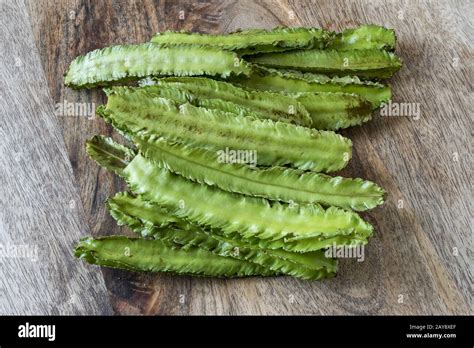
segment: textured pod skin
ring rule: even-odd
[[[114,141],[112,138],[97,135],[86,142],[86,151],[90,157],[96,161],[101,166],[121,176],[122,176],[122,171],[136,155],[135,151]]]
[[[186,77],[172,77],[163,79],[149,78],[141,81],[139,85],[146,86],[160,86],[164,88],[178,88],[186,91],[198,97],[204,105],[206,99],[220,100],[233,103],[249,109],[253,109],[260,114],[266,115],[266,118],[276,121],[282,121],[304,126],[311,126],[311,119],[308,112],[303,105],[293,98],[277,93],[262,91],[248,91],[226,82],[213,80],[208,78]]]
[[[249,75],[251,71],[249,64],[241,59],[234,52],[218,50],[208,47],[182,46],[164,47],[151,43],[137,45],[125,45],[113,46],[95,50],[77,58],[72,61],[65,76],[65,84],[70,87],[77,88],[90,88],[98,86],[109,85],[113,83],[139,79],[148,76],[174,75],[179,76],[205,75],[227,77],[240,74]]]
[[[182,220],[178,221],[172,215],[162,216],[162,208],[137,196],[133,196],[125,192],[117,194],[108,200],[107,206],[111,214],[119,225],[124,225],[129,227],[135,232],[144,237],[152,236],[165,242],[178,244],[183,248],[198,247],[212,252],[221,256],[235,258],[252,262],[262,266],[277,273],[293,276],[298,278],[315,280],[332,276],[337,270],[337,261],[326,257],[322,251],[301,254],[278,250],[263,249],[236,239],[229,239],[214,233],[205,230],[197,226],[191,225]],[[159,226],[153,225],[158,222]],[[157,217],[155,212],[159,212]]]
[[[298,124],[300,122],[304,125],[310,125],[312,121],[307,111],[305,109],[305,119],[300,121],[291,115],[286,116],[269,113],[268,112],[264,113],[239,105],[229,101],[218,99],[209,99],[204,96],[200,97],[176,85],[171,84],[168,86],[143,87],[143,91],[148,93],[149,98],[154,98],[159,97],[169,99],[178,104],[182,104],[189,103],[195,106],[210,109],[215,109],[245,117],[249,117],[255,119],[274,119],[279,121]],[[130,87],[119,87],[117,86],[112,89],[105,88],[104,91],[107,95],[111,94],[121,89],[127,90]]]
[[[246,243],[266,249],[280,249],[297,252],[307,252],[319,250],[333,245],[334,244],[351,246],[365,244],[372,233],[372,227],[361,220],[363,226],[362,230],[350,227],[346,232],[339,231],[339,226],[335,230],[342,233],[331,236],[323,235],[319,232],[310,232],[304,238],[288,236],[274,239],[262,239],[248,232],[244,233],[227,228],[225,231],[215,228],[216,224],[206,224],[206,230],[211,230],[214,234],[237,240],[241,240]],[[184,210],[184,215],[178,210],[179,216],[172,213],[176,208],[171,205],[171,209],[155,202],[150,206],[137,207],[124,201],[120,203],[121,208],[142,217],[138,225],[135,218],[130,219],[128,214],[121,214],[120,218],[127,222],[129,226],[135,229],[140,229],[145,235],[151,229],[157,226],[166,227],[177,225],[182,229],[181,220],[188,222],[187,213],[197,214],[194,224],[198,226],[202,218],[196,210],[186,210],[185,201],[180,199],[177,207]],[[95,137],[88,142],[94,142],[94,146],[89,148],[99,148],[104,145],[107,150],[96,150],[89,153],[94,160],[109,170],[116,170],[116,165],[109,166],[109,163],[116,163],[106,158],[111,151],[118,155],[123,146],[118,143],[116,147],[113,142]],[[298,214],[299,208],[295,206],[282,206],[278,204],[271,208],[267,201],[254,198],[247,198],[232,194],[227,194],[227,198],[236,198],[240,204],[254,203],[261,208],[275,209],[277,213],[281,209],[288,209]],[[348,216],[345,212],[331,207],[325,212],[320,208],[314,206],[309,208],[311,212],[319,213],[319,217],[323,219],[326,214],[331,218],[337,218],[336,213]],[[182,187],[183,192],[195,195],[189,189],[201,187],[181,178],[188,187]],[[121,166],[117,173],[126,179],[127,175]],[[154,166],[149,167],[163,174],[167,172]],[[353,222],[357,225],[359,217],[353,214]],[[273,218],[279,221],[285,217],[279,214]],[[212,218],[213,214],[204,213],[204,218]],[[174,199],[182,198],[181,194],[175,193]],[[215,190],[219,197],[220,193],[226,195],[224,191]],[[251,209],[252,213],[259,214],[259,210]],[[179,184],[174,186],[169,184],[180,191]],[[236,204],[232,202],[221,202],[225,204]],[[122,155],[127,157],[127,152],[123,151]],[[201,212],[205,212],[207,208],[202,208]],[[113,147],[114,151],[106,148]],[[202,192],[194,193],[199,196]],[[253,224],[249,219],[248,224]],[[153,187],[159,191],[159,187]],[[144,196],[145,200],[151,200]],[[198,202],[203,203],[202,198]],[[302,210],[308,209],[302,206]],[[305,223],[311,223],[308,219]],[[257,221],[261,220],[260,215]],[[153,176],[153,172],[148,174]]]
[[[180,32],[166,31],[162,33],[157,33],[151,40],[151,42],[162,45],[175,45],[188,44],[209,46],[226,50],[235,51],[241,55],[249,55],[264,52],[269,52],[282,51],[290,49],[305,48],[323,48],[333,39],[333,34],[322,29],[314,28],[283,28],[279,27],[271,30],[255,29],[245,30],[223,35],[218,35],[184,32]]]
[[[290,203],[317,203],[327,206],[333,206],[360,211],[371,209],[384,202],[384,191],[378,186],[372,182],[359,179],[353,179],[338,177],[331,177],[323,174],[310,172],[303,172],[287,168],[276,167],[266,168],[252,168],[244,164],[232,163],[219,163],[217,154],[203,149],[195,148],[178,143],[172,144],[162,138],[154,136],[138,136],[133,139],[143,155],[159,166],[199,183],[216,186],[223,190],[258,197]]]
[[[374,25],[364,25],[351,29],[347,29],[340,33],[336,34],[333,41],[328,45],[327,49],[343,50],[366,49],[377,49],[394,50],[396,43],[396,35],[394,30],[386,28],[382,26]]]
[[[178,106],[170,100],[159,98],[149,98],[138,88],[126,90],[120,89],[115,93],[110,94],[106,108],[98,108],[97,113],[116,128],[132,137],[139,132],[160,135],[171,141],[180,142],[214,151],[221,151],[227,148],[257,152],[257,164],[266,166],[275,165],[289,165],[303,170],[324,171],[328,172],[342,169],[350,159],[352,144],[350,140],[332,132],[304,128],[289,124],[267,120],[255,120],[245,117],[241,117],[216,110],[210,110],[194,107],[188,104]]]
[[[131,191],[143,197],[160,205],[176,216],[192,223],[221,230],[226,235],[237,233],[243,238],[253,237],[265,240],[292,239],[301,239],[317,237],[327,238],[352,234],[359,235],[364,238],[372,234],[373,230],[372,226],[363,220],[355,213],[332,207],[325,210],[318,205],[300,206],[290,206],[277,203],[269,204],[266,200],[229,193],[210,186],[197,184],[187,180],[155,165],[138,154],[123,171],[126,180]]]
[[[256,264],[238,259],[222,257],[206,250],[198,248],[188,248],[184,250],[158,240],[152,240],[133,238],[122,236],[109,236],[98,238],[86,237],[80,241],[74,250],[74,256],[83,259],[89,263],[107,267],[125,269],[134,271],[157,272],[166,272],[198,276],[219,277],[235,277],[267,275],[275,275],[275,272],[270,271]]]
[[[312,127],[316,129],[325,130],[336,130],[346,128],[364,123],[371,119],[372,107],[371,103],[356,94],[350,94],[337,92],[335,93],[302,93],[288,94],[303,104],[310,113],[312,120]]]
[[[158,205],[143,199],[139,196],[135,196],[127,192],[120,192],[108,199],[106,204],[108,210],[111,215],[117,222],[121,226],[127,226],[143,237],[149,237],[153,235],[153,229],[178,227],[184,229],[180,226],[187,225],[183,220],[171,215],[163,208]]]
[[[291,123],[303,126],[309,126],[311,123],[311,119],[305,117],[304,120],[294,120],[292,116],[288,117],[283,116],[283,117],[276,114],[272,114],[261,112],[251,108],[247,107],[231,102],[219,99],[196,98],[197,102],[192,105],[208,109],[214,109],[244,117],[249,117],[255,119],[269,119],[282,122]]]
[[[361,81],[357,76],[330,77],[320,74],[304,73],[296,71],[266,68],[259,66],[250,77],[234,78],[234,82],[244,87],[262,90],[289,93],[314,92],[318,93],[335,92],[340,92],[359,95],[370,102],[374,110],[383,103],[388,102],[391,98],[391,91],[390,87],[376,82],[366,81]]]
[[[401,68],[402,64],[401,60],[394,53],[383,50],[373,49],[362,49],[358,50],[338,51],[340,50],[299,50],[275,53],[269,53],[247,58],[250,62],[273,68],[292,69],[307,72],[311,72],[322,73],[332,75],[355,75],[362,78],[373,79],[384,79],[390,77]]]

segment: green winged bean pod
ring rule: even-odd
[[[390,77],[402,67],[402,61],[394,53],[383,50],[375,49],[366,49],[342,51],[333,49],[323,50],[313,49],[311,50],[300,50],[263,54],[256,56],[249,57],[248,61],[268,67],[274,68],[291,69],[307,72],[313,72],[334,75],[355,75],[367,79],[384,79]]]
[[[333,132],[315,130],[284,123],[267,120],[256,120],[227,113],[217,110],[211,110],[195,107],[189,104],[179,105],[167,99],[159,98],[150,98],[139,88],[125,90],[121,89],[109,94],[107,108],[98,108],[97,113],[119,130],[131,137],[139,131],[149,134],[154,134],[162,136],[171,141],[180,142],[214,151],[224,150],[228,148],[249,151],[257,151],[257,164],[265,166],[278,165],[286,165],[305,170],[330,172],[344,168],[351,156],[352,141]]]
[[[308,112],[304,106],[294,98],[278,93],[263,91],[250,91],[246,90],[227,82],[214,80],[206,78],[188,77],[170,77],[168,78],[148,78],[140,81],[140,86],[158,86],[162,88],[176,88],[184,90],[202,100],[201,105],[205,105],[204,100],[220,100],[233,103],[246,108],[275,121],[283,121],[305,126],[311,126],[312,122]],[[155,91],[157,87],[146,87],[151,92]],[[231,109],[228,111],[236,111]]]
[[[301,48],[323,48],[333,39],[333,34],[325,30],[316,28],[285,28],[279,27],[270,30],[258,29],[252,29],[234,32],[229,34],[222,34],[218,35],[184,32],[166,31],[161,33],[157,33],[151,40],[151,42],[162,45],[179,45],[186,44],[206,46],[227,50],[234,51],[241,55],[248,55],[266,52],[284,51],[285,50]]]
[[[368,49],[376,49],[395,50],[396,38],[395,31],[382,26],[372,25],[364,25],[354,28],[345,30],[340,33],[337,33],[334,38],[327,47],[328,49],[343,50]]]
[[[219,153],[215,153],[202,149],[192,147],[178,143],[171,143],[162,138],[154,136],[137,136],[133,139],[143,155],[161,167],[166,168],[175,173],[202,184],[214,185],[223,190],[253,196],[290,203],[319,203],[326,206],[334,206],[361,211],[373,208],[383,203],[384,190],[372,182],[363,180],[329,176],[320,173],[304,172],[288,168],[275,167],[267,168],[253,168],[246,164],[234,163],[224,163],[219,160]]]
[[[164,213],[164,209],[151,202],[143,200],[140,196],[133,196],[123,191],[108,200],[107,205],[110,213],[116,220],[118,224],[127,226],[143,237],[153,237],[165,242],[177,244],[183,248],[198,247],[212,252],[221,256],[234,258],[249,261],[260,265],[275,272],[293,276],[298,278],[314,280],[332,276],[338,268],[336,260],[325,257],[324,252],[320,251],[311,252],[303,254],[279,250],[263,249],[259,247],[234,238],[230,239],[203,229],[198,226],[192,225],[169,214]]]
[[[391,99],[391,91],[390,87],[377,82],[361,80],[356,76],[329,77],[325,75],[309,73],[304,73],[299,71],[265,68],[260,66],[248,77],[234,78],[233,82],[248,88],[285,93],[289,94],[296,93],[306,93],[311,92],[315,93],[340,92],[358,95],[369,101],[374,109],[378,108],[381,104],[386,102]]]
[[[357,234],[364,238],[373,233],[373,228],[355,213],[332,207],[325,210],[317,205],[301,206],[293,206],[283,205],[275,202],[271,204],[266,200],[229,193],[209,186],[194,183],[155,165],[141,155],[137,155],[123,171],[126,180],[131,191],[162,206],[172,214],[193,223],[221,230],[225,234],[239,233],[243,238],[253,237],[265,240],[275,240],[285,238],[293,238],[332,237],[340,235]],[[206,200],[201,199],[206,196]]]
[[[95,50],[77,58],[72,61],[65,76],[65,84],[70,87],[77,88],[89,88],[107,85],[117,82],[131,81],[150,76],[176,75],[181,76],[206,75],[217,76],[225,78],[234,75],[249,75],[251,71],[250,65],[241,59],[233,52],[220,50],[208,47],[182,46],[164,47],[151,43],[137,45],[118,45]]]
[[[191,248],[181,249],[160,240],[151,240],[121,236],[109,236],[97,238],[87,237],[82,239],[74,249],[75,256],[92,264],[135,271],[154,272],[163,272],[198,276],[217,277],[229,277],[262,276],[276,275],[276,273],[257,264],[233,258],[223,257],[201,248]]]

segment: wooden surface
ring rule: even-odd
[[[69,272],[77,269],[75,277],[90,283],[90,290],[75,293],[82,302],[95,301],[103,275],[113,310],[120,314],[472,314],[472,200],[469,182],[472,160],[470,153],[472,130],[472,68],[473,6],[471,1],[214,1],[67,1],[28,1],[27,6],[33,34],[8,27],[9,35],[22,35],[36,43],[25,59],[41,59],[41,65],[33,64],[35,72],[46,75],[47,85],[30,84],[8,92],[9,111],[18,110],[16,129],[40,129],[52,138],[54,132],[45,130],[43,117],[51,116],[51,107],[40,96],[46,95],[48,86],[53,103],[74,102],[102,103],[105,99],[100,91],[74,91],[64,88],[62,76],[72,58],[90,50],[112,44],[145,42],[155,31],[184,29],[203,32],[216,33],[251,27],[271,28],[278,25],[299,26],[317,26],[337,30],[363,23],[375,23],[395,28],[398,36],[397,53],[405,60],[405,66],[391,81],[395,102],[420,103],[421,117],[417,120],[407,117],[376,117],[372,123],[343,132],[354,141],[354,158],[343,174],[374,180],[387,190],[387,204],[364,215],[377,230],[365,251],[365,261],[342,260],[338,276],[332,280],[317,282],[302,281],[285,277],[265,279],[217,280],[142,274],[85,266],[68,255],[60,255]],[[54,236],[36,220],[19,223],[16,215],[8,219],[20,231],[47,239],[64,249],[71,239],[77,239],[79,229],[97,235],[129,233],[117,227],[104,208],[105,198],[124,187],[121,181],[98,167],[87,158],[84,149],[84,141],[96,133],[113,134],[112,130],[97,118],[59,116],[51,119],[51,129],[63,131],[64,143],[57,139],[47,147],[45,137],[29,136],[30,146],[22,150],[38,152],[41,145],[55,161],[64,164],[63,152],[68,154],[80,199],[76,207],[84,210],[83,225],[66,224],[77,216],[63,214],[62,233]],[[23,143],[14,136],[15,132],[2,130],[2,170],[9,169],[9,148]],[[22,312],[30,298],[19,295],[18,299],[1,303],[3,312]],[[28,191],[36,203],[44,201],[34,189],[30,178],[17,176],[18,192]],[[53,186],[58,190],[72,189],[66,169]],[[39,109],[26,109],[27,92],[37,96],[33,98],[44,110],[38,125]],[[44,203],[44,209],[57,212],[56,206]],[[9,187],[6,193],[2,192],[2,201],[15,190]],[[34,172],[38,169],[13,164],[13,166]],[[21,43],[10,42],[1,44],[9,48]],[[10,228],[4,228],[1,234],[11,234]],[[95,313],[93,305],[83,311]],[[7,6],[2,3],[2,18]],[[57,270],[50,269],[51,278]],[[20,198],[8,198],[16,203]],[[13,26],[13,18],[6,23]]]
[[[13,314],[113,314],[104,280],[100,273],[84,264],[72,261],[71,251],[78,238],[90,233],[74,183],[73,175],[58,122],[54,115],[53,104],[48,92],[38,53],[35,46],[26,8],[23,4],[2,1],[0,6],[2,38],[0,42],[1,108],[2,121],[0,131],[0,194],[0,315]]]

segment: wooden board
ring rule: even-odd
[[[376,117],[372,123],[343,132],[354,141],[354,158],[343,174],[374,180],[388,191],[386,205],[363,215],[376,227],[376,234],[366,248],[365,262],[342,260],[338,276],[330,281],[310,282],[283,277],[270,279],[220,280],[140,274],[88,267],[89,272],[103,275],[114,311],[120,314],[466,314],[471,312],[472,263],[469,258],[472,248],[472,234],[469,210],[472,206],[469,185],[470,162],[469,137],[472,132],[472,109],[468,99],[472,97],[472,25],[473,9],[469,1],[297,1],[98,1],[72,0],[52,2],[43,0],[27,2],[30,22],[53,103],[73,102],[102,103],[105,99],[100,91],[74,91],[64,88],[62,76],[70,61],[76,56],[96,48],[119,43],[135,43],[147,41],[154,32],[169,29],[217,33],[252,27],[270,28],[278,25],[297,26],[317,26],[337,30],[363,23],[375,23],[395,28],[398,36],[397,52],[405,62],[405,67],[390,82],[394,91],[394,101],[419,105],[421,113],[419,120],[408,117]],[[112,130],[97,118],[59,116],[55,119],[61,128],[88,225],[94,235],[129,233],[117,227],[105,211],[104,200],[124,186],[121,182],[92,163],[85,155],[84,141],[95,133],[113,134]],[[90,293],[84,292],[78,295],[89,300]]]
[[[70,314],[112,314],[103,277],[98,272],[72,259],[72,247],[80,237],[87,235],[89,231],[74,182],[72,171],[58,123],[54,115],[53,103],[45,86],[46,82],[30,28],[27,10],[24,4],[2,1],[0,9],[2,39],[0,43],[1,60],[0,64],[2,117],[0,132],[0,292],[0,315]]]

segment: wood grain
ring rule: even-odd
[[[0,10],[2,39],[0,43],[1,105],[2,121],[0,131],[0,247],[0,315],[21,314],[25,315],[40,314],[112,314],[104,281],[99,272],[75,261],[71,255],[74,243],[82,236],[88,235],[89,231],[74,183],[72,171],[50,97],[45,86],[46,82],[30,28],[25,3],[0,1]]]
[[[84,101],[97,104],[105,101],[100,91],[74,91],[64,88],[61,77],[69,63],[75,56],[96,48],[118,43],[147,41],[155,31],[170,29],[215,33],[253,27],[271,28],[278,25],[297,26],[319,26],[335,30],[364,23],[375,23],[395,28],[398,36],[397,53],[404,59],[405,67],[390,82],[393,87],[395,102],[419,103],[421,112],[419,121],[409,117],[376,117],[372,123],[343,132],[354,141],[354,158],[343,174],[375,180],[388,191],[388,199],[386,205],[363,215],[376,227],[376,233],[366,249],[365,261],[342,260],[339,274],[335,279],[321,282],[310,282],[281,277],[271,279],[219,280],[137,274],[112,270],[102,270],[115,312],[122,314],[471,314],[472,285],[472,235],[470,214],[472,210],[469,177],[471,171],[470,138],[472,131],[472,65],[473,9],[470,1],[295,1],[66,1],[52,4],[48,1],[29,1],[29,13],[36,43],[53,101]],[[85,139],[97,133],[112,134],[111,129],[98,119],[71,117],[59,120],[89,226],[94,235],[128,233],[117,228],[104,209],[104,200],[123,186],[120,181],[97,167],[86,157],[83,146]],[[90,272],[99,272],[97,268],[89,267]]]

